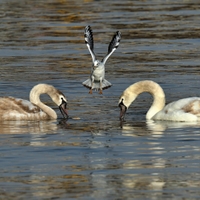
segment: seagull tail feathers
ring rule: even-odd
[[[112,85],[109,81],[108,82],[105,78],[102,83],[102,88],[103,90],[108,88],[112,86]],[[92,83],[90,79],[88,79],[82,83],[83,85],[84,86],[90,89],[91,89],[91,84]],[[100,88],[100,82],[99,81],[95,81],[93,84],[93,88],[92,89],[97,90],[101,89]]]

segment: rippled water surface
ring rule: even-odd
[[[28,99],[31,88],[38,83],[46,83],[51,84],[60,89],[68,97],[68,107],[70,118],[67,122],[62,120],[58,109],[45,94],[41,99],[56,110],[60,117],[57,121],[17,122],[0,122],[0,199],[129,199],[200,199],[200,146],[200,124],[192,123],[153,122],[145,120],[145,114],[153,100],[149,94],[142,94],[129,109],[126,116],[126,122],[122,125],[119,121],[118,99],[124,89],[134,82],[145,79],[150,79],[159,83],[164,89],[168,102],[181,98],[200,95],[200,24],[200,6],[198,0],[170,0],[106,1],[80,0],[76,1],[42,0],[27,1],[23,0],[1,0],[0,5],[0,96],[13,96]],[[106,54],[108,45],[114,33],[118,30],[123,34],[120,45],[106,63],[106,78],[114,85],[110,88],[103,91],[103,95],[96,93],[88,94],[88,89],[83,87],[81,83],[88,78],[92,62],[91,57],[84,42],[83,32],[86,25],[91,25],[94,33],[95,49],[96,56],[100,59]]]

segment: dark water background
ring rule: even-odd
[[[126,116],[126,123],[120,128],[119,117],[118,98],[126,87],[139,80],[150,79],[159,83],[164,89],[168,102],[181,98],[200,95],[200,5],[198,0],[174,0],[105,1],[79,0],[75,1],[59,0],[0,0],[0,96],[13,96],[28,99],[31,88],[38,83],[50,83],[67,95],[70,118],[66,123],[59,123],[60,119],[56,121],[40,122],[0,122],[0,199],[104,199],[200,199],[200,125],[196,123],[153,122],[145,120],[145,114],[153,100],[149,94],[142,94],[130,108]],[[83,32],[86,25],[91,25],[94,33],[95,49],[96,56],[100,59],[106,54],[108,45],[114,32],[118,30],[123,34],[120,46],[109,59],[106,64],[106,78],[114,85],[100,95],[95,91],[91,96],[81,83],[89,77],[91,63],[91,57],[84,42]],[[59,112],[50,99],[43,96],[43,100]]]

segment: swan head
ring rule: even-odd
[[[127,108],[124,104],[124,100],[125,99],[121,98],[118,105],[120,108],[120,120],[123,121],[124,119]]]
[[[61,103],[59,106],[60,111],[65,119],[68,119],[67,105],[67,101],[62,97],[61,98],[62,102]]]
[[[67,100],[64,94],[58,90],[57,89],[57,94],[53,99],[53,100],[58,106],[61,113],[65,119],[68,119],[67,104]]]
[[[131,95],[129,91],[125,91],[121,96],[119,100],[118,105],[120,108],[120,120],[123,121],[127,110],[128,108],[135,99],[136,97],[137,96],[132,93]]]

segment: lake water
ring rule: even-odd
[[[51,84],[60,89],[68,97],[68,109],[70,117],[69,121],[62,121],[58,108],[44,95],[41,99],[56,110],[60,118],[54,121],[24,122],[0,122],[0,199],[89,199],[142,199],[200,199],[200,123],[180,123],[145,121],[145,114],[153,100],[149,94],[142,94],[128,110],[126,116],[126,122],[121,126],[119,118],[118,98],[126,87],[135,82],[146,79],[154,80],[162,86],[166,94],[167,103],[180,98],[200,95],[200,24],[200,5],[198,0],[170,0],[106,1],[80,0],[74,1],[62,0],[36,0],[32,1],[20,0],[0,0],[0,96],[13,96],[28,99],[31,88],[38,83],[46,83]],[[120,45],[106,63],[106,79],[114,85],[110,89],[104,90],[102,95],[94,91],[92,95],[88,94],[89,90],[81,85],[89,76],[92,63],[91,57],[85,44],[83,32],[86,25],[91,25],[94,34],[95,50],[98,59],[103,58],[107,52],[108,45],[114,33],[118,30],[123,34]]]

